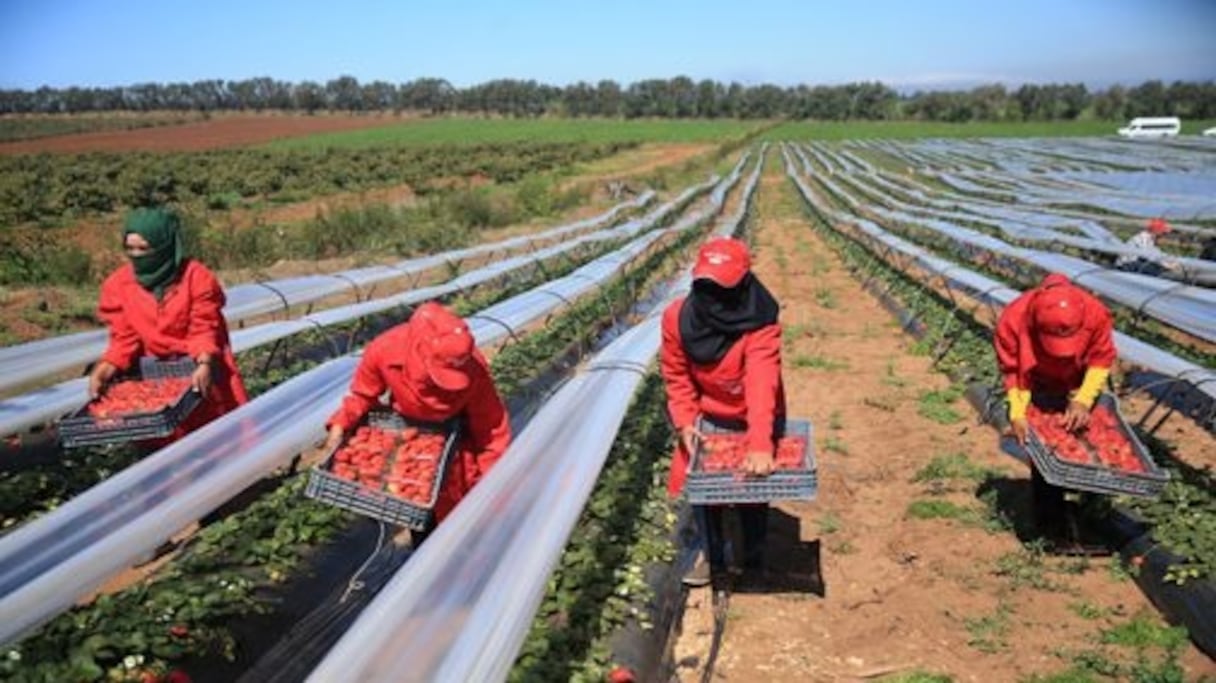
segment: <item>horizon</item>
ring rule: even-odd
[[[338,7],[312,0],[294,3],[278,1],[254,4],[217,0],[205,6],[180,8],[136,0],[103,6],[72,0],[51,1],[13,0],[0,9],[0,89],[121,88],[142,83],[175,83],[267,77],[286,82],[323,82],[349,74],[363,83],[381,80],[398,85],[422,77],[442,78],[460,89],[500,79],[531,81],[559,87],[610,79],[622,85],[683,75],[695,80],[788,87],[880,82],[903,95],[935,90],[967,90],[983,85],[1084,83],[1090,91],[1154,80],[1198,82],[1216,80],[1216,3],[1199,0],[1079,0],[1070,3],[1030,0],[1009,8],[950,0],[919,7],[881,0],[859,7],[771,0],[740,9],[724,0],[680,1],[654,6],[631,0],[608,7],[570,7],[552,0],[536,0],[507,7],[457,0],[438,7],[409,7],[381,1]]]

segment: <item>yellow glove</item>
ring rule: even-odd
[[[1025,420],[1028,408],[1031,402],[1031,391],[1026,389],[1014,388],[1008,390],[1007,397],[1009,404],[1009,414],[1008,416],[1010,421],[1021,420]]]
[[[1091,408],[1104,387],[1111,372],[1111,368],[1087,367],[1082,383],[1073,396],[1073,400],[1083,405],[1087,408]]]

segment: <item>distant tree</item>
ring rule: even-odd
[[[596,105],[594,111],[599,116],[615,117],[623,114],[624,94],[620,85],[612,80],[602,80],[597,83],[595,97]]]
[[[1166,115],[1170,113],[1167,102],[1165,88],[1160,80],[1150,80],[1128,91],[1128,113],[1131,117],[1156,116]]]
[[[1010,107],[1010,100],[1009,95],[1004,86],[1000,84],[978,86],[970,91],[971,108],[976,119],[986,121],[1000,121],[1006,118],[1007,111]]]
[[[297,85],[292,92],[292,98],[295,104],[294,108],[311,114],[327,106],[325,90],[320,84],[310,81],[306,81]]]
[[[724,97],[722,86],[711,80],[706,79],[699,81],[696,87],[696,115],[705,118],[716,118],[720,113],[720,104]]]

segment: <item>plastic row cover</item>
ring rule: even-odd
[[[238,353],[302,332],[346,322],[401,306],[408,306],[469,289],[529,265],[571,252],[589,243],[620,240],[650,224],[632,222],[624,225],[588,234],[530,253],[498,261],[460,276],[446,283],[407,291],[393,296],[343,306],[293,320],[270,322],[233,332],[231,336],[234,351]],[[0,402],[0,435],[10,434],[48,421],[76,409],[86,401],[87,380],[81,378],[38,389]]]
[[[338,405],[358,362],[357,356],[343,356],[297,376],[220,419],[157,452],[52,511],[0,539],[0,613],[11,616],[0,621],[0,644],[11,642],[91,592],[107,578],[131,564],[180,529],[204,515],[322,438],[324,421]],[[497,325],[476,328],[478,346],[490,345],[511,332]],[[563,302],[549,296],[553,310]],[[534,294],[529,291],[514,299],[522,300]],[[498,304],[500,310],[512,300]]]
[[[342,293],[359,290],[383,281],[421,274],[432,268],[481,255],[506,252],[565,237],[612,221],[623,212],[644,206],[654,199],[654,191],[648,191],[635,199],[617,206],[601,215],[534,234],[408,260],[389,266],[366,267],[327,275],[315,275],[234,286],[226,290],[225,318],[231,323]],[[94,361],[104,350],[108,335],[103,329],[46,339],[0,349],[0,392]]]
[[[878,182],[879,176],[867,177],[864,182],[858,177],[841,176],[843,180],[853,186],[881,197],[883,202],[909,213],[929,215],[951,220],[967,221],[993,226],[1017,240],[1054,243],[1115,257],[1141,257],[1161,263],[1172,262],[1178,266],[1178,274],[1173,276],[1190,282],[1209,286],[1216,284],[1216,263],[1194,258],[1163,255],[1159,258],[1147,257],[1140,251],[1127,246],[1104,229],[1087,221],[1068,222],[1066,218],[1039,214],[1032,214],[1015,209],[966,202],[959,204],[964,211],[934,209],[910,204],[898,200],[890,191],[900,191],[890,183]],[[1086,230],[1102,238],[1095,239],[1062,232],[1054,228],[1066,226]]]
[[[295,320],[275,321],[236,331],[231,336],[234,352],[240,353],[298,333],[346,322],[401,306],[409,306],[466,290],[523,268],[575,250],[587,243],[620,239],[621,233],[610,230],[587,235],[528,254],[499,261],[465,274],[446,283],[407,291],[393,296],[335,308]],[[0,435],[11,434],[49,421],[75,410],[86,401],[87,379],[80,378],[35,390],[0,402]]]
[[[982,155],[993,165],[1018,174],[1023,178],[1031,176],[1030,170],[1048,171],[1044,177],[1084,182],[1085,191],[1058,189],[1052,190],[1037,182],[1037,189],[1014,193],[1008,197],[1021,203],[1065,205],[1087,205],[1098,209],[1142,217],[1162,216],[1177,219],[1204,219],[1216,216],[1216,204],[1209,189],[1216,183],[1216,173],[1207,154],[1202,151],[1159,144],[1154,141],[1111,141],[1078,139],[1028,140],[984,140],[982,145],[957,141],[920,143],[913,146],[920,148],[932,145],[944,151],[944,159],[956,158],[962,150],[970,148]],[[963,192],[995,193],[992,188],[973,183],[952,173],[944,173],[940,179]],[[1148,169],[1156,173],[1126,173],[1128,167]],[[956,173],[966,173],[973,169],[960,168]],[[937,167],[950,167],[949,163],[938,162]],[[1018,163],[1011,163],[1010,157],[1019,158]]]
[[[833,218],[834,225],[852,226],[873,251],[891,262],[914,265],[926,274],[938,278],[956,291],[966,294],[978,303],[998,311],[1019,295],[1020,291],[954,263],[938,257],[920,247],[887,232],[874,223],[831,209],[789,164],[787,171],[806,201],[818,211]],[[1194,389],[1216,400],[1216,373],[1125,334],[1116,332],[1115,341],[1120,358],[1127,362],[1192,385]]]
[[[293,320],[272,322],[236,331],[231,334],[234,351],[239,353],[297,333],[346,322],[401,306],[408,306],[464,290],[492,280],[506,273],[574,250],[589,243],[624,239],[652,226],[653,222],[631,221],[620,226],[591,233],[530,253],[498,261],[460,276],[444,284],[411,290],[392,296],[343,306]],[[87,379],[76,379],[32,391],[0,402],[0,435],[6,435],[43,423],[74,410],[85,402]],[[691,197],[709,189],[709,183],[693,187]]]
[[[943,221],[919,217],[870,205],[868,210],[891,219],[924,226],[970,247],[1024,261],[1044,270],[1064,272],[1104,297],[1135,309],[1200,338],[1210,340],[1216,333],[1216,292],[1165,281],[1157,278],[1108,270],[1083,260],[1059,254],[1015,247],[993,237]],[[862,203],[828,178],[819,177],[819,181],[852,207],[859,208]]]
[[[548,401],[489,474],[378,595],[310,677],[310,681],[393,681],[405,678],[433,681],[497,681],[505,679],[533,620],[550,575],[589,496],[635,392],[658,350],[660,305],[645,321],[626,332],[593,359],[586,369]],[[669,299],[688,289],[687,275],[671,291]],[[727,235],[736,227],[726,222],[719,232]]]
[[[1207,200],[1203,189],[1212,185],[1214,176],[1210,154],[1183,149],[1171,152],[1170,146],[1152,142],[1145,145],[1092,139],[1054,139],[1050,141],[1005,139],[933,141],[898,143],[891,141],[849,144],[870,147],[928,169],[926,173],[945,171],[983,180],[985,194],[1005,195],[1003,199],[1025,205],[1047,201],[1072,208],[1078,198],[1112,193],[1113,186],[1138,187],[1140,191],[1122,195],[1172,203],[1176,199],[1156,192],[1158,188],[1185,195],[1181,201]],[[1178,232],[1205,235],[1216,234],[1210,229],[1175,222],[1174,227]],[[1101,233],[1093,231],[1093,221],[1078,227],[1095,239],[1106,239]],[[1154,172],[1126,172],[1129,165]],[[1108,179],[1107,183],[1085,182],[1083,178]],[[978,196],[954,195],[972,201],[983,201]],[[1126,220],[1103,215],[1094,217],[1103,220]],[[922,154],[918,150],[933,149],[933,155]],[[997,168],[1002,172],[993,173],[983,169]],[[955,163],[965,159],[969,165]]]
[[[1155,277],[1112,270],[1068,255],[1017,247],[980,232],[943,221],[870,205],[868,210],[890,220],[922,226],[939,233],[958,243],[1029,263],[1047,272],[1060,272],[1102,297],[1133,309],[1205,341],[1216,342],[1216,291],[1167,281]]]

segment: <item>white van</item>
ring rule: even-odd
[[[1179,117],[1140,117],[1134,119],[1125,127],[1118,129],[1118,134],[1123,137],[1138,138],[1174,137],[1180,133],[1181,123]]]

